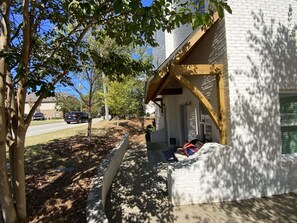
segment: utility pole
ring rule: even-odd
[[[103,83],[103,88],[104,98],[105,114],[105,120],[109,121],[109,111],[107,97],[107,88],[105,82],[105,75],[106,74],[102,73]]]

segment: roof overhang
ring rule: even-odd
[[[208,27],[202,27],[198,28],[189,35],[162,64],[155,71],[153,76],[149,78],[146,84],[145,104],[152,100],[154,101],[161,91],[166,87],[173,75],[170,71],[172,67],[176,65],[180,65],[189,55],[198,43],[200,39],[201,39],[214,23],[218,21],[219,18],[218,13],[215,13],[213,17],[212,25]]]

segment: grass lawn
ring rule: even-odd
[[[53,140],[62,139],[79,134],[85,135],[87,130],[87,125],[82,125],[84,126],[73,127],[75,128],[66,129],[48,133],[43,134],[35,136],[26,137],[26,146],[30,146],[43,143],[47,143]],[[103,125],[105,124],[103,123],[98,123],[96,124],[92,124],[93,128],[97,128],[100,127],[100,124]]]
[[[47,120],[32,120],[30,124],[30,126],[35,126],[39,125],[50,124],[64,122],[64,119],[49,119]]]

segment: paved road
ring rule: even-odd
[[[65,129],[77,127],[83,125],[87,125],[87,123],[75,124],[68,124],[65,122],[60,122],[62,123],[44,124],[46,125],[31,126],[29,127],[27,132],[26,137],[34,136],[42,134],[56,131]],[[97,123],[103,120],[101,119],[103,118],[95,118],[94,120],[93,118],[93,123]]]

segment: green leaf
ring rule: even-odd
[[[114,3],[113,7],[114,9],[115,14],[116,13],[120,13],[123,7],[122,1],[120,1],[116,0]]]
[[[216,7],[219,17],[222,18],[224,17],[224,14],[223,9],[221,5],[217,5],[217,7]]]
[[[130,0],[129,5],[132,11],[136,11],[139,7],[138,1],[131,1]]]
[[[224,3],[224,7],[227,12],[231,14],[232,14],[232,10],[229,5],[225,4]]]

